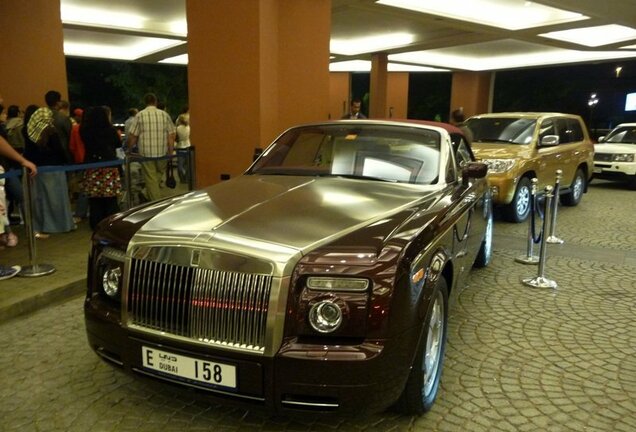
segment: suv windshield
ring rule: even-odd
[[[247,174],[278,175],[339,176],[350,178],[419,184],[431,184],[438,181],[440,161],[440,135],[437,131],[425,129],[386,126],[340,124],[300,127],[289,130],[267,149]]]
[[[633,127],[626,127],[618,128],[614,130],[605,138],[604,142],[615,143],[627,143],[636,144],[636,127],[632,126]]]
[[[472,118],[466,121],[466,125],[471,131],[473,135],[473,142],[491,142],[517,144],[530,144],[535,130],[536,123],[536,119],[502,117],[500,118],[487,117],[482,118]]]

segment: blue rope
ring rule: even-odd
[[[38,173],[57,172],[81,171],[81,170],[98,168],[123,165],[126,160],[120,159],[116,160],[83,164],[63,165],[56,165],[38,166]],[[140,162],[172,159],[177,156],[162,156],[160,157],[135,157],[131,158],[131,162]],[[22,177],[22,169],[12,169],[0,175],[0,179],[16,177]]]

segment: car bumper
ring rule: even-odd
[[[518,179],[514,177],[507,177],[504,175],[488,175],[488,179],[492,194],[493,202],[496,204],[505,205],[510,204],[513,200],[517,185]]]
[[[599,178],[618,179],[623,178],[626,176],[632,176],[636,175],[636,163],[632,162],[595,162],[594,164],[593,173],[594,177]]]
[[[222,350],[217,348],[164,339],[156,336],[134,332],[123,327],[114,308],[112,313],[104,313],[104,304],[99,304],[99,311],[88,299],[85,305],[85,319],[88,342],[93,350],[104,359],[129,373],[141,375],[204,391],[212,397],[220,397],[239,404],[264,408],[270,411],[290,414],[309,411],[347,414],[365,412],[377,412],[387,408],[395,402],[401,393],[409,373],[413,354],[413,347],[417,345],[418,331],[414,329],[390,340],[367,341],[353,345],[306,344],[294,339],[286,339],[278,353],[271,358],[253,354]],[[237,384],[235,389],[205,387],[192,382],[186,382],[177,377],[149,370],[142,365],[142,347],[147,347],[178,355],[235,366],[236,370]]]

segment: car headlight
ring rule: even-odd
[[[498,174],[507,172],[512,169],[516,161],[513,159],[485,159],[481,161],[488,165],[488,174],[494,173]]]
[[[307,287],[313,290],[328,291],[334,291],[357,292],[366,291],[369,286],[369,282],[367,279],[355,278],[344,278],[322,277],[309,277],[307,280]]]
[[[626,153],[624,154],[614,154],[612,160],[615,162],[634,162],[636,156],[632,153]]]
[[[99,287],[102,294],[108,298],[114,300],[120,300],[121,291],[123,284],[124,265],[125,259],[125,253],[116,249],[110,248],[105,248],[99,256],[97,266],[97,272],[95,282]]]
[[[321,333],[330,333],[338,329],[343,319],[343,312],[340,306],[331,300],[323,300],[314,304],[310,309],[308,318],[310,324],[313,329]]]

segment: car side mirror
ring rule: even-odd
[[[543,148],[544,145],[545,147],[554,146],[558,145],[560,140],[558,135],[545,135],[541,140],[540,144]]]
[[[486,163],[478,162],[470,162],[463,166],[462,171],[462,180],[463,186],[467,186],[469,179],[485,178],[487,174],[488,169],[488,165]]]
[[[600,136],[598,139],[598,143],[606,142],[605,141],[606,136]]]

